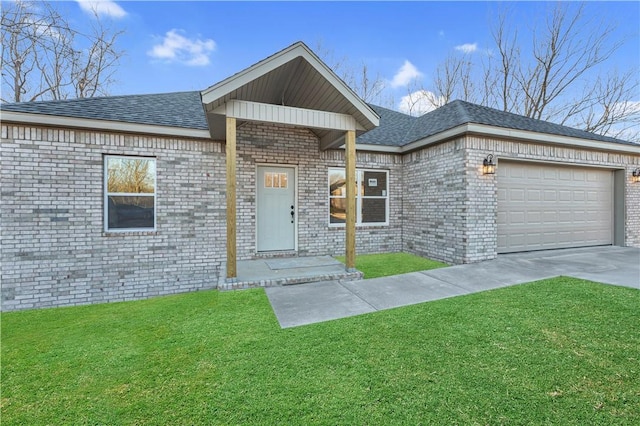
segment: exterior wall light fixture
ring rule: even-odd
[[[640,167],[633,170],[632,175],[632,182],[636,183],[640,183]]]
[[[483,174],[495,174],[496,166],[496,165],[493,160],[493,156],[494,155],[490,154],[484,159],[483,164]]]

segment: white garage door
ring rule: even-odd
[[[497,223],[498,235],[498,253],[612,244],[613,232],[613,172],[606,170],[583,167],[573,167],[531,163],[501,161],[497,167],[498,209]]]

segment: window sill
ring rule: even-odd
[[[146,231],[142,230],[130,230],[132,231],[125,230],[120,231],[103,231],[102,234],[103,237],[114,237],[137,236],[155,236],[161,234],[156,230],[150,230]]]
[[[356,224],[356,229],[379,229],[388,228],[390,224],[370,224],[372,225],[364,224]],[[343,230],[345,229],[345,225],[341,224],[339,225],[330,225],[327,227],[331,230]]]

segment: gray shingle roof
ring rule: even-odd
[[[377,113],[380,118],[379,127],[369,131],[357,137],[357,143],[364,144],[392,146],[401,146],[405,144],[406,135],[409,129],[411,129],[417,118],[402,113],[378,106],[370,105],[373,110]]]
[[[467,123],[481,124],[504,128],[522,130],[599,141],[634,145],[633,143],[576,129],[526,117],[458,100],[457,100],[419,117],[414,117],[382,107],[369,105],[380,117],[380,126],[359,136],[356,141],[360,144],[365,144],[400,147]],[[9,111],[91,119],[116,121],[139,124],[167,126],[201,130],[209,130],[199,91],[158,94],[115,96],[67,100],[2,104],[0,108],[4,111]]]
[[[66,100],[32,102],[5,104],[0,105],[3,111],[21,112],[79,118],[116,121],[130,123],[177,127],[204,130],[208,129],[207,122],[199,91],[157,94],[100,97]]]
[[[398,146],[403,146],[464,124],[470,123],[481,124],[504,128],[529,131],[554,135],[574,137],[583,139],[633,145],[633,143],[576,129],[499,110],[459,100],[455,100],[437,109],[419,117],[409,117],[401,113],[376,106],[372,106],[380,117],[380,127],[362,135],[358,139],[358,143]]]

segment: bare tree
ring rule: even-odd
[[[494,46],[485,54],[450,56],[436,69],[432,93],[447,100],[462,99],[538,119],[564,124],[597,133],[631,139],[638,136],[640,105],[636,100],[639,86],[638,69],[619,73],[607,68],[609,59],[625,42],[614,38],[614,26],[586,15],[585,5],[558,3],[539,25],[531,28],[531,47],[527,49],[521,44],[517,28],[506,12],[500,13],[492,28]]]
[[[83,33],[73,28],[69,22],[48,2],[30,2],[19,0],[12,3],[4,3],[1,14],[2,59],[2,102],[16,102],[55,99],[64,99],[70,97],[80,98],[106,94],[123,52],[116,49],[116,42],[123,31],[115,31],[105,25],[95,12],[90,33]]]
[[[143,159],[128,159],[126,160],[113,161],[109,166],[107,182],[107,186],[108,192],[115,193],[154,193],[154,175],[151,169],[151,161]]]
[[[350,85],[359,96],[366,102],[376,102],[387,85],[378,73],[373,79],[370,75],[367,65],[363,63],[357,75],[353,75]]]
[[[352,65],[347,57],[343,57],[337,58],[333,50],[325,48],[321,42],[317,42],[314,50],[317,55],[363,100],[368,103],[374,103],[383,106],[392,106],[394,101],[390,98],[383,98],[384,91],[387,86],[387,82],[377,73],[374,78],[370,73],[369,67],[363,62],[359,68]]]
[[[449,55],[445,60],[441,66],[436,69],[433,85],[436,96],[432,98],[437,100],[439,104],[434,104],[434,108],[440,106],[441,102],[447,103],[455,99],[459,99],[471,102],[477,102],[478,94],[479,91],[473,75],[474,70],[470,55],[464,54],[462,55]]]

